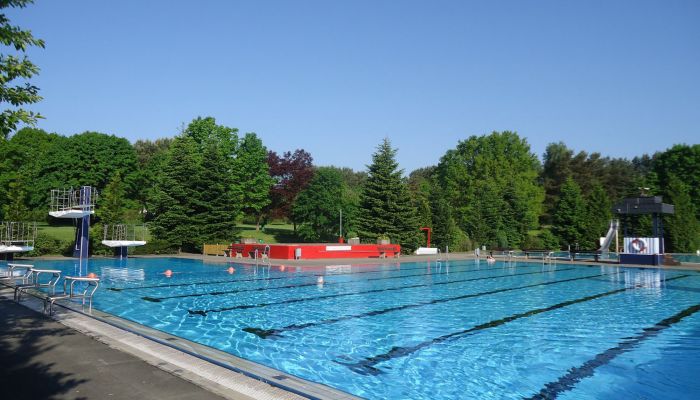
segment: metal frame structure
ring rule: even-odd
[[[121,258],[126,258],[128,255],[128,247],[142,246],[146,244],[146,240],[147,227],[143,225],[111,224],[113,225],[105,225],[103,229],[103,237],[102,244],[109,247],[115,248],[117,255]]]

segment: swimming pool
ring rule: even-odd
[[[370,266],[286,267],[258,267],[233,264],[236,272],[228,273],[226,265],[183,259],[131,259],[125,260],[91,259],[82,272],[95,272],[104,279],[93,304],[97,309],[320,383],[369,399],[555,398],[574,399],[627,398],[679,399],[700,397],[700,299],[700,273],[692,271],[644,269],[516,262],[491,263],[471,261],[400,263]],[[59,268],[72,275],[79,267],[72,261],[36,261],[36,267]],[[175,272],[170,279],[161,274],[166,268]],[[324,284],[317,283],[319,274],[324,276]]]

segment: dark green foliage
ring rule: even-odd
[[[599,248],[599,238],[605,235],[609,228],[612,217],[611,208],[612,204],[601,184],[595,183],[590,194],[586,199],[587,211],[587,224],[586,237],[584,242],[591,245],[586,249],[593,250]]]
[[[12,107],[0,112],[0,139],[7,138],[17,127],[21,123],[34,125],[39,118],[43,118],[40,114],[21,108],[23,105],[36,103],[43,99],[38,94],[39,88],[26,82],[39,72],[39,68],[27,58],[25,54],[30,47],[37,47],[44,48],[45,44],[43,40],[35,38],[29,30],[23,30],[19,27],[12,25],[4,12],[0,16],[0,41],[3,45],[14,49],[15,54],[0,54],[0,103],[5,107]],[[0,1],[0,10],[10,7],[23,8],[34,2],[30,0]]]
[[[560,191],[559,200],[555,208],[553,219],[552,233],[559,239],[559,243],[563,247],[571,246],[572,251],[578,246],[579,249],[587,249],[593,244],[586,238],[587,228],[588,228],[587,219],[588,214],[585,201],[578,185],[572,178],[568,178],[564,183]]]
[[[668,188],[673,177],[675,176],[688,186],[689,193],[691,200],[695,205],[696,211],[696,217],[700,218],[700,144],[688,145],[684,144],[682,145],[675,145],[666,151],[655,155],[653,162],[653,170],[656,174],[661,192],[668,192]]]
[[[693,253],[700,249],[700,224],[696,216],[697,210],[691,199],[689,186],[683,182],[680,178],[670,175],[668,178],[668,185],[666,189],[666,195],[667,201],[674,204],[675,214],[667,215],[665,219],[666,223],[665,231],[667,239],[665,243],[667,251],[671,252],[688,253]]]
[[[373,155],[373,162],[368,168],[368,176],[360,196],[360,212],[358,216],[358,229],[360,236],[364,238],[375,239],[382,235],[388,235],[393,243],[399,243],[405,251],[410,251],[418,247],[421,237],[415,208],[411,203],[411,199],[407,185],[401,177],[402,171],[398,169],[398,164],[395,160],[396,150],[392,148],[389,140],[385,139]]]
[[[96,214],[101,224],[106,225],[111,225],[125,223],[124,218],[125,188],[121,176],[117,171],[114,175],[109,183],[102,192],[99,198],[96,211]]]
[[[241,214],[240,192],[232,189],[237,188],[230,172],[227,156],[221,148],[212,143],[206,147],[202,161],[202,170],[197,184],[197,191],[200,195],[199,202],[196,207],[197,223],[201,230],[200,236],[202,241],[206,243],[225,242],[232,242],[236,237],[236,223]]]
[[[349,190],[345,184],[342,176],[337,169],[321,167],[317,169],[308,186],[300,192],[294,204],[293,213],[301,224],[298,231],[299,236],[309,242],[334,241],[339,237],[339,222],[340,210],[343,209],[344,225],[346,232],[352,229],[354,210],[356,206],[348,195]]]
[[[186,136],[182,136],[175,139],[171,146],[152,200],[152,206],[155,217],[151,225],[154,236],[172,245],[187,251],[194,251],[202,245],[201,235],[201,228],[197,223],[197,208],[202,198],[195,185],[201,174],[201,158],[197,153],[197,144],[193,139]]]
[[[430,207],[432,234],[432,238],[433,246],[440,248],[443,252],[447,246],[455,252],[459,246],[458,239],[459,233],[453,217],[451,208],[447,200],[437,186],[433,186],[430,195]]]
[[[450,150],[442,157],[436,171],[436,177],[441,189],[447,198],[457,224],[477,245],[486,244],[492,247],[518,247],[524,239],[528,231],[537,227],[542,205],[543,192],[537,181],[540,168],[539,162],[524,139],[511,132],[495,133],[482,137],[473,136],[464,141],[460,141],[456,149]]]
[[[256,224],[258,228],[263,215],[262,211],[270,202],[269,193],[273,183],[274,183],[269,173],[269,167],[267,161],[267,150],[255,133],[247,133],[241,141],[236,158],[233,163],[233,175],[235,184],[241,188],[241,203],[243,211],[251,215],[255,216]]]

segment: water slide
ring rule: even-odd
[[[608,252],[611,243],[615,235],[619,228],[619,220],[611,220],[609,229],[600,247],[599,251],[604,252]]]

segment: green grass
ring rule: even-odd
[[[70,241],[74,240],[75,234],[75,226],[50,226],[45,223],[37,223],[37,233],[43,233],[53,238],[64,241]]]
[[[241,238],[254,238],[257,240],[261,240],[265,243],[293,243],[299,241],[294,234],[292,225],[283,223],[269,223],[263,230],[257,231],[255,225],[247,224],[239,224],[238,227]]]

